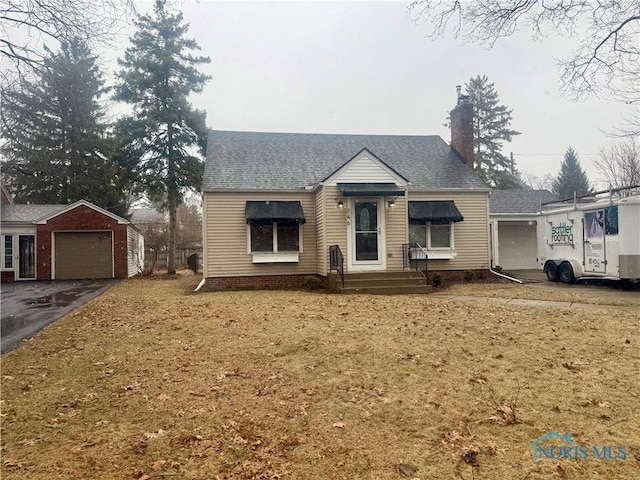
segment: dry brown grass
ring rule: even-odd
[[[450,302],[423,296],[340,296],[301,292],[237,292],[190,294],[199,279],[186,276],[175,280],[126,280],[2,358],[2,479],[400,479],[513,479],[572,478],[631,479],[640,476],[640,339],[640,314],[628,311],[550,309]],[[534,463],[531,441],[551,431],[570,432],[578,443],[628,446],[627,460],[544,460]]]
[[[504,282],[494,282],[492,283],[477,283],[453,284],[437,292],[445,294],[488,297],[493,298],[509,298],[531,300],[537,300],[580,303],[598,305],[631,306],[640,306],[640,294],[637,289],[633,291],[626,291],[604,286],[588,286],[580,284],[572,285],[541,283],[523,285]]]

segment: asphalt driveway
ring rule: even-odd
[[[118,280],[77,280],[73,281],[37,282],[26,282],[4,283],[1,287],[1,302],[0,319],[1,353],[3,354],[14,348],[21,341],[32,336],[41,329],[96,297],[118,282]]]

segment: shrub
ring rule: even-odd
[[[322,287],[322,283],[318,277],[311,275],[309,275],[304,277],[303,282],[304,288],[308,290],[314,290],[321,289]]]
[[[435,274],[433,277],[433,284],[436,288],[442,285],[442,276],[439,274]]]
[[[471,282],[474,278],[475,274],[473,270],[466,270],[464,273],[464,278],[466,282]]]

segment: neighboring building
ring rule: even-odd
[[[452,147],[438,136],[349,135],[210,131],[203,184],[203,274],[208,288],[270,288],[300,286],[307,275],[326,277],[330,274],[329,247],[338,246],[342,254],[346,273],[402,271],[407,264],[408,243],[419,243],[429,254],[428,269],[452,275],[467,270],[487,270],[489,266],[489,188],[473,171],[473,106],[461,96],[456,107],[451,113]]]
[[[155,208],[136,208],[129,211],[130,222],[145,236],[145,270],[149,271],[155,268],[167,268],[168,260],[168,245],[169,215],[168,211],[160,211]],[[188,265],[189,257],[195,254],[199,259],[202,255],[201,230],[201,225],[183,224],[183,208],[179,206],[176,210],[176,242],[175,261],[177,266]],[[197,236],[197,241],[187,241]],[[190,213],[186,209],[186,214]],[[193,229],[197,229],[196,234]]]
[[[44,280],[102,278],[128,278],[140,272],[144,261],[144,238],[128,221],[84,200],[78,201],[70,205],[15,205],[3,189],[0,223],[1,242],[0,247],[1,275],[2,282],[25,280]]]
[[[128,214],[131,223],[144,235],[145,239],[144,270],[148,272],[155,268],[167,268],[167,248],[168,236],[169,216],[168,212],[160,211],[154,208],[136,208],[130,210]]]
[[[11,196],[6,189],[4,185],[0,184],[0,204],[3,205],[8,205],[13,204],[13,201]]]
[[[538,214],[541,210],[542,204],[558,200],[557,196],[546,190],[535,190],[514,189],[510,190],[495,190],[491,192],[490,204],[492,267],[500,267],[505,270],[515,270],[538,269],[537,226]]]

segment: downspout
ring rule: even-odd
[[[204,285],[206,282],[206,280],[207,279],[203,278],[198,285],[194,291],[194,292],[198,292]]]
[[[207,248],[207,244],[205,240],[206,236],[207,224],[207,204],[205,196],[205,192],[202,192],[202,232],[203,246],[202,269],[202,279],[199,283],[194,292],[198,292],[202,288],[206,282],[207,262],[208,251]]]
[[[523,284],[524,283],[523,281],[516,278],[512,277],[506,275],[495,271],[491,268],[489,268],[489,271],[493,274],[497,276],[511,281],[519,284]]]

